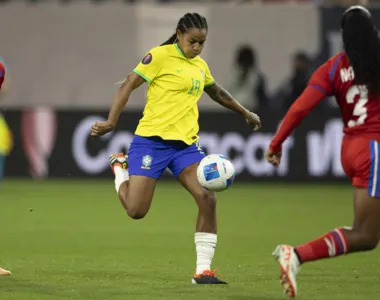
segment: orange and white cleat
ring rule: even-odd
[[[112,154],[109,158],[110,166],[114,174],[114,168],[117,166],[123,169],[128,169],[128,156],[123,154],[124,153],[121,153],[117,154]]]
[[[227,284],[227,282],[225,282],[216,277],[216,272],[212,270],[207,270],[200,274],[195,274],[192,279],[192,284]]]
[[[284,293],[288,296],[292,298],[296,297],[297,293],[297,286],[296,277],[300,269],[300,263],[296,254],[293,247],[288,245],[279,245],[272,254],[280,265],[280,280]]]
[[[0,276],[11,276],[11,272],[7,270],[0,268]]]

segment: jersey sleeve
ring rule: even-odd
[[[152,49],[147,53],[146,54],[142,60],[133,71],[134,72],[140,76],[146,81],[150,83],[158,76],[160,71],[161,71],[163,54],[162,50],[157,47]]]
[[[205,67],[206,65],[205,72],[205,82],[204,87],[206,87],[210,86],[215,83],[215,81],[212,75],[209,67],[207,63],[205,61]]]
[[[272,151],[276,152],[281,151],[283,143],[293,131],[297,127],[316,105],[326,98],[328,94],[326,90],[327,86],[323,86],[315,85],[318,81],[312,81],[319,78],[318,73],[317,75],[318,69],[313,75],[311,79],[309,84],[299,98],[296,99],[286,114],[276,134],[272,140],[269,147]]]
[[[308,86],[309,86],[318,90],[325,94],[327,96],[331,96],[332,94],[332,80],[331,75],[330,77],[332,71],[330,69],[330,61],[328,61],[325,63],[317,69],[311,77],[309,81]]]

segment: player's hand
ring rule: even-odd
[[[103,122],[96,122],[91,128],[91,136],[101,136],[113,130],[115,126],[110,121],[107,121]]]
[[[246,121],[252,128],[255,131],[261,128],[261,122],[260,118],[257,114],[248,111],[246,115],[245,114]]]
[[[275,152],[269,149],[265,152],[265,156],[266,160],[274,166],[276,167],[280,165],[282,153],[281,151]]]

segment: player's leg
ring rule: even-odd
[[[157,179],[145,176],[129,175],[129,172],[126,157],[122,153],[118,155],[112,155],[110,158],[110,163],[115,176],[115,188],[121,203],[128,215],[133,219],[141,219],[146,215],[150,208]]]
[[[297,294],[296,278],[300,265],[309,262],[356,252],[373,250],[377,247],[380,237],[380,199],[369,196],[367,188],[355,188],[354,196],[355,218],[353,227],[336,228],[320,237],[309,242],[294,248],[288,245],[281,245],[276,248],[274,255],[279,262],[282,269],[281,276],[281,280],[285,293],[292,297]]]
[[[346,227],[334,229],[318,238],[294,248],[288,245],[281,245],[276,248],[274,255],[280,264],[281,268],[281,282],[286,294],[293,297],[297,294],[296,276],[299,270],[300,265],[307,262],[333,257],[355,252],[372,250],[377,246],[380,236],[380,201],[378,198],[380,195],[380,147],[376,142],[359,139],[360,140],[354,140],[347,139],[343,141],[342,150],[342,164],[347,175],[353,178],[353,185],[355,186],[354,199],[354,223],[352,228]]]
[[[348,243],[347,247],[347,251],[351,253],[352,252],[367,251],[375,249],[377,247],[380,237],[380,198],[379,200],[380,192],[380,180],[379,180],[376,194],[372,195],[376,197],[371,197],[371,192],[368,191],[368,188],[355,188],[354,203],[355,219],[352,228],[344,228],[347,238]]]
[[[122,154],[110,156],[110,163],[115,175],[115,187],[122,205],[130,217],[134,219],[141,219],[146,215],[150,208],[155,188],[156,183],[166,168],[170,155],[170,151],[159,142],[146,138],[135,136],[131,144],[127,157]]]
[[[194,240],[196,247],[197,260],[196,265],[196,271],[192,281],[193,284],[227,284],[217,278],[214,271],[211,270],[211,265],[214,255],[217,242],[216,199],[215,194],[203,188],[198,182],[196,173],[199,163],[205,155],[199,146],[194,144],[178,152],[169,165],[173,175],[177,177],[180,183],[189,191],[196,201],[198,208],[198,215]]]
[[[11,272],[7,270],[0,268],[0,276],[10,276],[11,274]]]

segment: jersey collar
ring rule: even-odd
[[[175,43],[174,46],[178,52],[181,56],[185,57],[178,45],[179,44]]]

